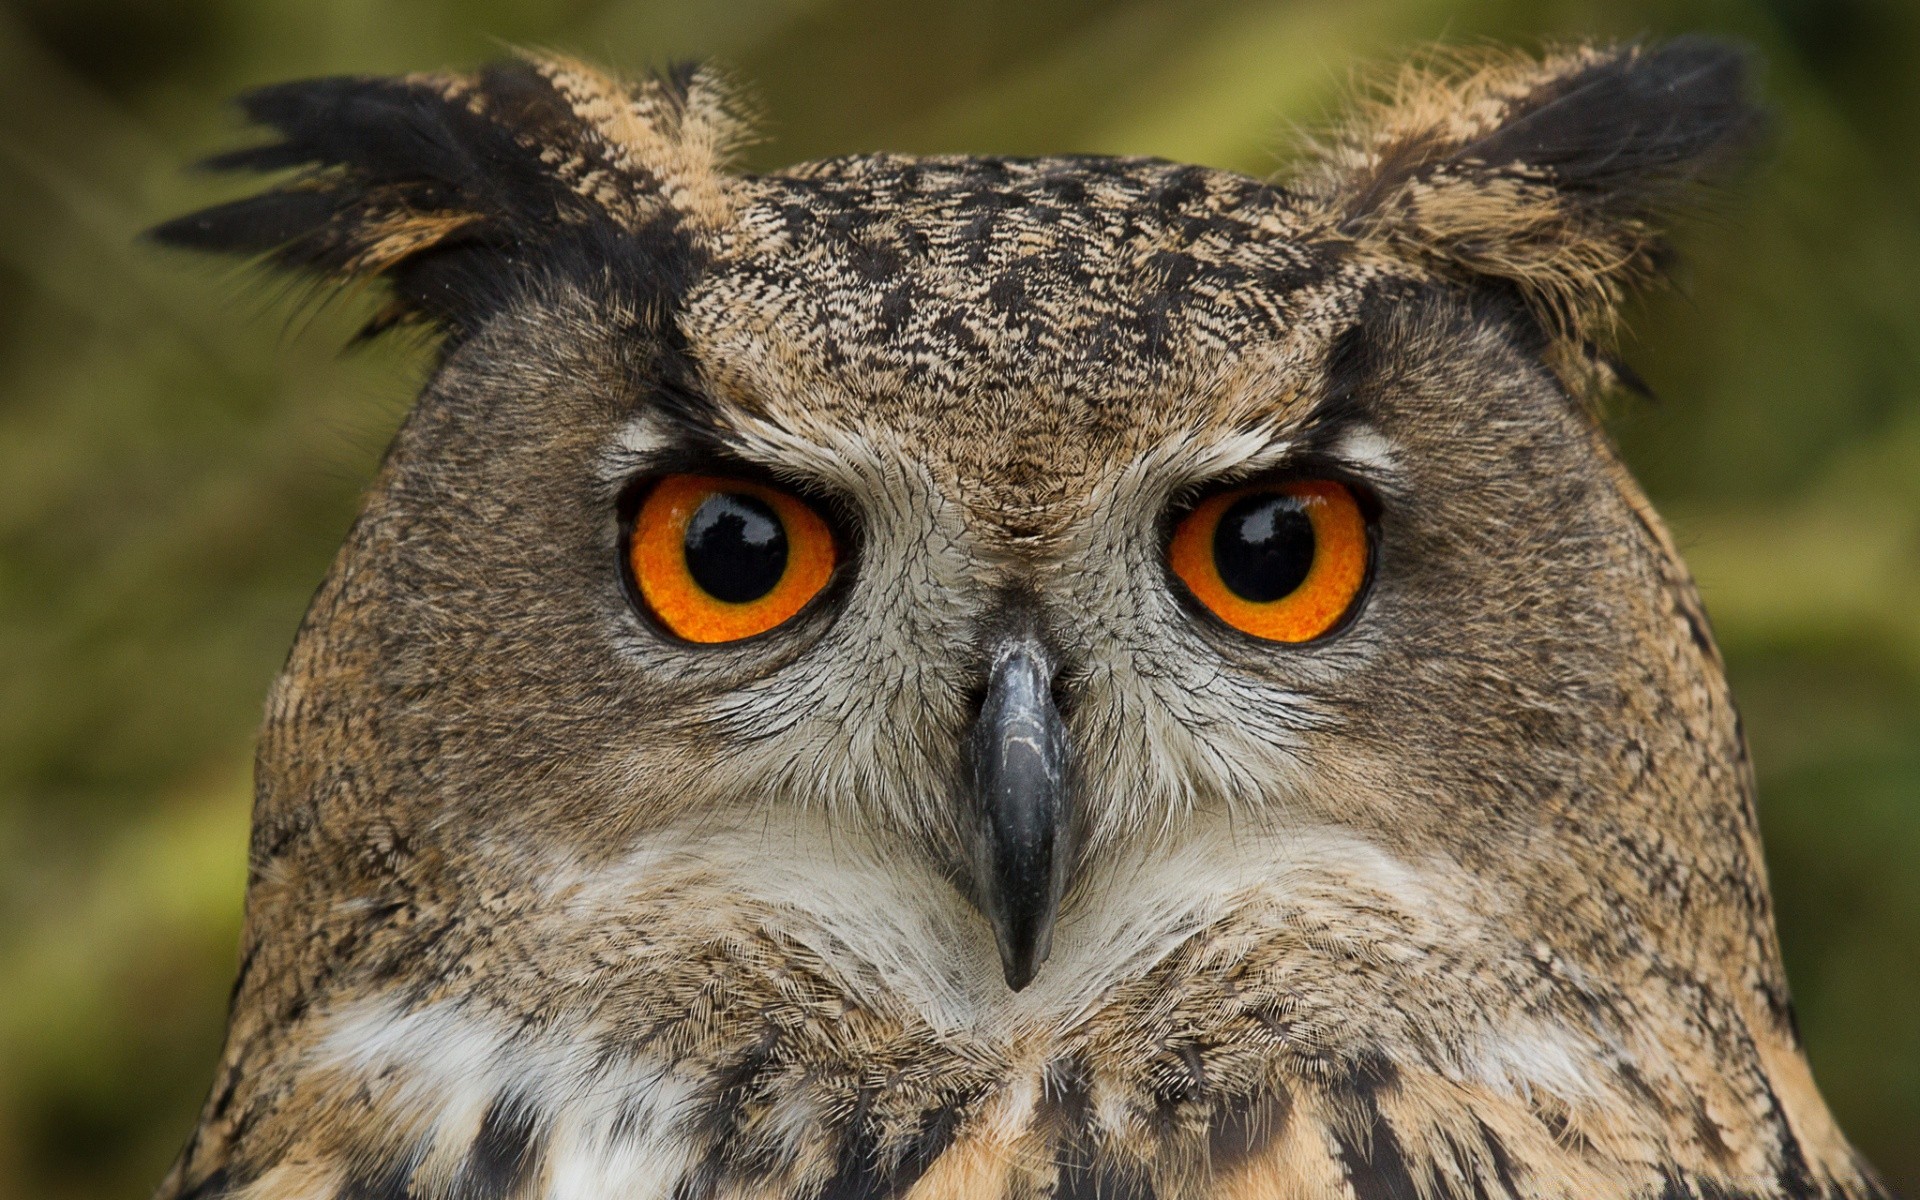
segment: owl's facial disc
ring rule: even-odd
[[[1051,694],[1052,670],[1044,651],[1034,638],[1022,635],[1005,640],[994,655],[984,700],[972,731],[970,750],[973,814],[971,865],[976,901],[994,929],[1006,982],[1016,992],[1027,986],[1049,955],[1055,918],[1066,883],[1071,820],[1067,810],[1068,745],[1065,727]]]

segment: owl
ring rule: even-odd
[[[272,687],[259,746],[243,952],[218,1077],[163,1200],[1854,1200],[1888,1195],[1831,1120],[1802,1055],[1776,941],[1742,733],[1701,603],[1668,535],[1606,438],[1594,406],[1628,375],[1607,347],[1619,304],[1663,271],[1663,222],[1753,144],[1761,122],[1738,50],[1688,41],[1431,57],[1383,81],[1280,182],[1146,158],[849,156],[756,175],[731,165],[747,127],[722,77],[695,66],[628,83],[564,57],[527,56],[466,74],[326,79],[264,88],[243,105],[274,137],[212,160],[225,170],[288,172],[266,190],[159,226],[161,243],[236,254],[385,296],[367,331],[423,326],[439,355]]]

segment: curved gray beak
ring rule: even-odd
[[[974,814],[971,865],[977,904],[994,928],[1007,985],[1015,991],[1025,988],[1049,955],[1055,918],[1066,883],[1070,854],[1067,802],[1068,747],[1065,728],[1051,695],[1052,671],[1042,647],[1029,637],[1003,643],[996,654],[970,744]]]

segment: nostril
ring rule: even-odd
[[[1063,672],[1056,672],[1049,689],[1050,698],[1056,710],[1064,720],[1071,718],[1078,695],[1078,690]]]
[[[962,694],[962,710],[970,714],[973,719],[977,719],[984,707],[988,692],[988,680],[983,676],[965,688]]]

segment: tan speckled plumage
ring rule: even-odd
[[[225,1057],[198,1130],[160,1194],[166,1200],[624,1198],[820,1200],[1884,1197],[1830,1120],[1799,1050],[1774,937],[1742,736],[1698,598],[1670,540],[1591,415],[1616,302],[1656,272],[1660,215],[1752,135],[1737,54],[1683,43],[1481,58],[1405,75],[1288,186],[1143,159],[842,158],[755,177],[727,168],[741,128],[705,71],[626,85],[569,60],[524,60],[473,75],[285,84],[247,102],[284,140],[222,159],[228,167],[308,167],[293,184],[163,226],[162,239],[392,285],[380,324],[423,319],[444,331],[444,359],[396,442],[274,688],[261,738],[245,951]],[[807,491],[858,532],[830,595],[774,634],[717,648],[663,638],[630,605],[619,575],[619,498],[631,480],[690,461],[746,464]],[[1008,990],[988,926],[964,892],[961,755],[993,637],[1016,619],[1048,646],[1074,750],[1078,857],[1049,960],[1028,988]],[[1202,487],[1307,463],[1363,482],[1380,500],[1372,590],[1342,633],[1298,648],[1255,643],[1184,605],[1163,566],[1166,512]]]

